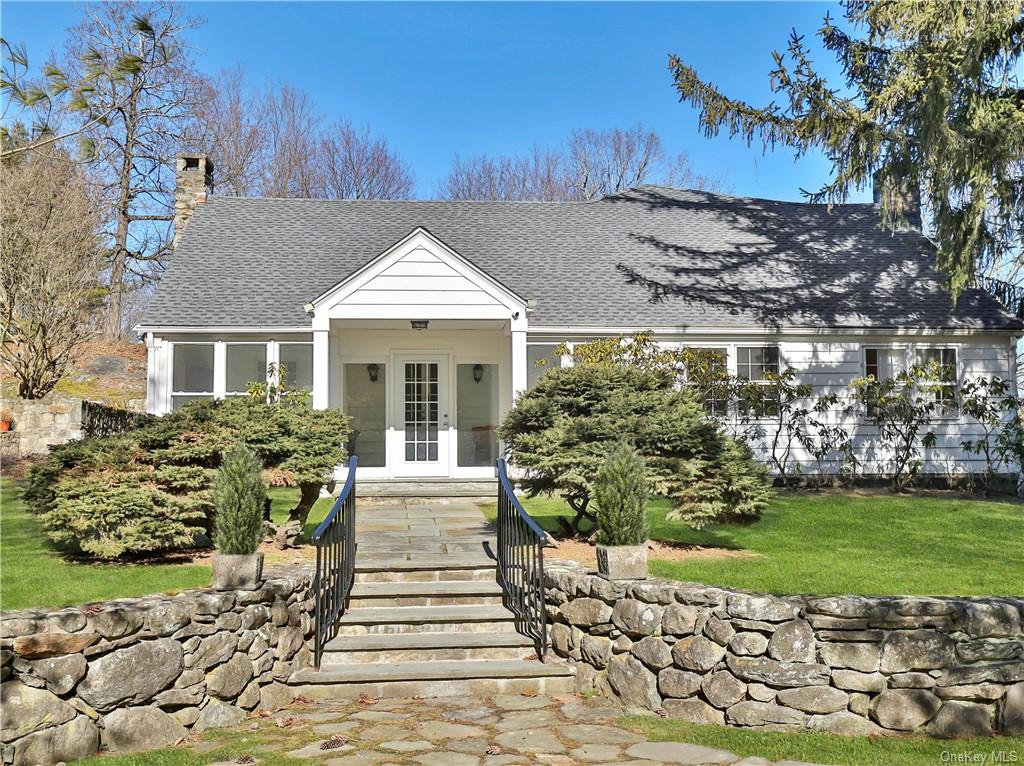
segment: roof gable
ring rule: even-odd
[[[424,319],[465,317],[484,318],[508,318],[525,312],[527,302],[422,227],[417,227],[368,263],[313,300],[306,308],[317,318],[420,318]]]

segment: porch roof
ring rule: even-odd
[[[370,262],[416,228],[422,226],[472,264],[534,305],[530,326],[666,327],[891,329],[1019,329],[1023,325],[981,289],[967,290],[954,310],[940,274],[933,269],[933,246],[920,233],[879,230],[877,210],[869,204],[821,206],[647,186],[591,202],[348,201],[214,197],[198,207],[142,320],[142,326],[300,327],[311,324],[303,306]]]

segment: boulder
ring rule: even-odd
[[[698,608],[690,605],[674,603],[666,607],[662,619],[662,634],[681,636],[691,635],[695,632],[696,624],[701,612]]]
[[[933,630],[913,630],[909,631],[894,631],[883,641],[880,666],[882,673],[896,673],[913,670],[928,670],[945,668],[952,664],[955,658],[954,643],[948,635]]]
[[[735,630],[730,622],[716,617],[711,617],[708,621],[704,629],[704,634],[713,641],[723,646],[727,645],[735,633]]]
[[[828,714],[847,709],[849,694],[841,690],[828,686],[807,686],[780,690],[777,695],[777,699],[780,704],[813,714]]]
[[[758,682],[773,686],[784,687],[828,685],[831,673],[827,666],[818,664],[783,662],[764,657],[740,657],[730,654],[727,660],[729,669],[738,677],[749,682]]]
[[[630,652],[638,659],[654,671],[658,671],[673,664],[673,658],[671,649],[661,638],[649,636],[632,645]]]
[[[236,635],[229,633],[216,633],[203,638],[198,648],[186,661],[186,666],[199,669],[204,671],[229,659],[236,651],[238,640]]]
[[[102,744],[111,751],[126,751],[154,749],[171,745],[188,734],[187,730],[176,718],[154,706],[120,708],[104,716],[103,721]]]
[[[145,615],[135,606],[113,606],[105,609],[91,616],[89,620],[92,629],[108,640],[118,639],[136,633],[142,626]]]
[[[797,618],[799,611],[799,605],[776,597],[744,594],[732,594],[727,601],[727,611],[732,617],[773,622],[783,622]]]
[[[52,693],[44,689],[30,687],[18,681],[9,681],[0,686],[0,741],[7,743],[30,734],[36,731],[71,721],[76,715],[76,709]]]
[[[876,696],[870,703],[869,710],[871,717],[885,728],[903,731],[911,731],[925,724],[934,717],[942,705],[941,699],[925,689],[889,689]]]
[[[695,673],[670,667],[661,670],[658,676],[658,689],[663,697],[683,698],[692,696],[700,689],[703,677]]]
[[[815,662],[815,639],[813,630],[808,622],[802,620],[792,620],[781,625],[775,630],[767,646],[767,654],[773,659],[782,661],[811,663]]]
[[[744,726],[789,725],[802,726],[807,719],[806,715],[796,710],[771,703],[760,702],[747,700],[735,704],[726,711],[726,718],[730,724]]]
[[[661,698],[658,693],[657,677],[635,658],[627,654],[613,656],[608,666],[607,679],[612,688],[625,704],[650,709],[655,709],[661,706]]]
[[[877,646],[865,643],[824,643],[819,649],[822,661],[826,664],[836,668],[844,668],[856,670],[863,672],[873,672],[879,669],[880,652]]]
[[[672,654],[675,664],[682,668],[706,673],[722,660],[726,652],[724,647],[702,636],[690,636],[679,641],[672,647]]]
[[[200,714],[193,727],[197,731],[203,731],[213,728],[222,728],[236,726],[246,720],[247,714],[245,710],[230,704],[211,699],[209,703],[201,710]]]
[[[87,716],[79,715],[68,722],[40,730],[26,736],[18,741],[14,748],[12,766],[31,766],[74,761],[96,755],[99,749],[100,739],[99,729]]]
[[[235,704],[247,710],[251,710],[257,706],[260,700],[260,687],[258,681],[251,681],[239,695]]]
[[[34,674],[44,679],[47,689],[59,695],[63,695],[72,690],[77,683],[85,676],[87,668],[87,662],[84,656],[80,654],[70,654],[50,658],[35,660],[30,663]]]
[[[81,631],[86,627],[88,621],[86,615],[79,608],[70,608],[48,614],[46,618],[46,626],[50,631],[70,633]]]
[[[586,628],[606,623],[612,618],[612,607],[600,600],[591,598],[579,598],[565,603],[559,607],[559,611],[566,621],[575,626]]]
[[[612,640],[603,636],[592,636],[586,633],[581,640],[581,655],[583,660],[597,668],[602,669],[607,666],[612,654]]]
[[[1001,706],[1000,725],[1000,730],[1002,734],[1015,736],[1024,735],[1024,681],[1014,685],[1007,690]]]
[[[571,633],[571,628],[567,625],[563,623],[554,623],[550,629],[550,636],[552,647],[558,655],[565,657],[569,656],[569,645]],[[248,654],[255,659],[253,655],[256,646],[256,642],[250,649]]]
[[[100,712],[105,712],[125,704],[137,705],[146,702],[156,694],[171,685],[179,676],[183,668],[183,650],[178,642],[168,637],[136,644],[104,655],[90,662],[85,679],[78,685],[77,694],[82,700]]]
[[[99,634],[94,632],[82,632],[78,633],[38,633],[15,638],[13,642],[13,649],[15,653],[25,659],[33,659],[44,658],[80,652],[96,643],[100,638]]]
[[[1020,637],[1022,628],[1021,621],[1021,614],[1013,604],[1007,603],[993,602],[991,603],[971,603],[967,605],[963,628],[971,637],[1007,636],[1014,637]]]
[[[757,683],[752,683],[747,686],[748,695],[754,700],[767,702],[774,701],[777,695],[776,690],[763,684]]]
[[[145,626],[147,630],[159,636],[169,636],[182,628],[191,621],[191,610],[189,604],[182,600],[174,600],[160,603],[152,607],[146,612],[145,621]]]
[[[725,714],[698,698],[690,699],[666,699],[663,704],[663,708],[668,717],[699,724],[706,724],[725,725]]]
[[[927,733],[932,736],[944,738],[977,737],[990,737],[993,733],[993,706],[984,704],[956,701],[946,701],[938,713],[927,727]]]
[[[192,686],[168,689],[156,695],[153,699],[153,704],[166,709],[201,705],[206,696],[206,687],[204,683],[199,683]]]
[[[834,670],[832,674],[833,685],[841,689],[858,692],[880,692],[887,688],[886,679],[881,673],[866,673],[850,670]]]
[[[638,638],[653,635],[659,632],[665,608],[659,605],[646,603],[631,599],[621,599],[615,604],[611,617],[612,623],[625,634],[633,638]]]
[[[294,691],[289,687],[284,684],[274,682],[263,686],[260,689],[259,708],[269,711],[275,711],[288,705],[295,696]]]
[[[764,654],[767,648],[769,641],[763,634],[756,632],[740,632],[733,636],[728,645],[729,650],[734,654],[748,656],[759,656]]]
[[[854,736],[878,736],[886,734],[886,731],[866,718],[849,711],[839,711],[828,714],[810,716],[805,725],[809,729],[837,735]]]
[[[746,685],[730,673],[725,670],[711,673],[705,676],[701,685],[701,690],[706,700],[716,708],[725,709],[735,704],[744,698],[746,691]]]
[[[280,630],[278,634],[278,642],[276,648],[276,655],[277,659],[285,661],[290,660],[298,651],[303,645],[303,634],[301,629],[297,627],[288,627]]]

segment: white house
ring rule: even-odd
[[[870,203],[827,207],[647,186],[585,203],[313,200],[207,197],[213,164],[200,154],[180,156],[177,249],[139,327],[149,348],[148,407],[159,415],[193,399],[239,395],[273,363],[285,364],[292,384],[310,389],[315,408],[340,408],[353,418],[362,478],[490,479],[498,452],[495,428],[517,395],[545,371],[536,361],[569,362],[552,356],[556,345],[650,329],[661,343],[721,349],[731,372],[757,379],[767,371],[792,368],[822,391],[843,390],[852,378],[870,372],[883,375],[921,358],[955,366],[958,380],[978,376],[1012,378],[1022,323],[982,290],[967,290],[954,310],[926,238],[917,232],[880,230],[877,212]],[[972,465],[959,443],[977,428],[953,415],[937,424],[938,445],[927,453],[927,471],[959,473]],[[886,473],[888,458],[874,441],[871,427],[854,423],[867,472]]]

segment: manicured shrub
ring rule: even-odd
[[[213,542],[218,551],[227,554],[251,554],[257,551],[262,540],[264,527],[264,510],[267,500],[267,488],[261,477],[262,467],[254,452],[243,444],[239,444],[226,452],[213,482],[212,491],[215,512]]]
[[[263,469],[273,469],[275,483],[299,487],[301,498],[289,516],[299,530],[333,467],[344,460],[349,433],[348,420],[336,410],[314,410],[302,402],[285,401],[269,403],[244,397],[234,397],[219,401],[194,402],[171,414],[145,422],[140,428],[112,436],[92,438],[52,448],[48,458],[31,469],[25,501],[29,509],[40,516],[51,540],[72,550],[106,558],[189,547],[213,531],[214,504],[210,487],[225,452],[241,441],[249,446]]]
[[[647,538],[648,528],[645,508],[648,497],[645,463],[642,456],[626,442],[620,442],[611,451],[594,480],[593,501],[598,510],[597,543],[608,546],[631,546],[644,544]]]
[[[512,463],[524,472],[522,487],[530,494],[559,494],[577,512],[573,522],[564,522],[569,531],[578,532],[581,520],[596,518],[588,508],[593,492],[593,483],[612,446],[626,436],[643,457],[651,493],[676,501],[670,517],[698,524],[724,519],[757,518],[771,496],[766,471],[729,437],[718,422],[708,417],[691,392],[676,385],[670,375],[621,363],[596,363],[551,370],[517,400],[498,432],[506,443]],[[724,479],[728,476],[745,478],[735,486]],[[699,494],[689,490],[696,483],[703,488]]]

